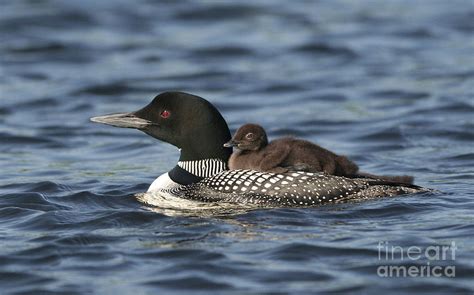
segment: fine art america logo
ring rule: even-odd
[[[456,256],[455,256],[457,248],[453,240],[450,245],[433,245],[426,247],[420,247],[416,246],[404,247],[393,245],[386,241],[380,241],[378,245],[378,261],[388,263],[380,265],[377,269],[377,275],[381,277],[455,277],[455,267],[454,263]],[[392,265],[388,262],[399,262],[403,264]]]

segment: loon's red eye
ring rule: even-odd
[[[165,119],[166,119],[170,116],[170,112],[166,110],[163,110],[160,114],[161,117]]]

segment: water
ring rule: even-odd
[[[474,222],[473,213],[474,145],[474,4],[473,0],[439,1],[240,1],[233,3],[214,1],[30,1],[0,1],[1,66],[0,87],[0,289],[2,294],[46,293],[57,294],[125,294],[188,293],[192,290],[202,293],[317,293],[412,294],[416,293],[471,294],[474,290]],[[144,206],[132,195],[145,191],[154,178],[174,166],[179,154],[175,148],[136,131],[97,125],[87,121],[94,115],[138,109],[148,103],[158,92],[175,89],[206,97],[220,109],[233,131],[245,122],[257,122],[266,127],[271,138],[288,134],[308,139],[355,160],[364,172],[414,175],[418,184],[440,192],[305,209],[275,209],[240,212],[168,210]],[[427,265],[455,268],[455,277],[379,277],[380,268],[389,265],[420,268]],[[457,252],[443,260],[426,254],[412,260],[395,255],[394,259],[385,259],[392,246],[424,250],[454,244]]]

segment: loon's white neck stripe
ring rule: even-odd
[[[223,161],[219,159],[202,159],[204,160],[184,161],[179,161],[178,166],[192,174],[204,178],[211,177],[227,169],[227,164]]]

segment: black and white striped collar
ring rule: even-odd
[[[213,176],[222,171],[227,170],[227,163],[219,159],[202,159],[204,160],[184,161],[179,161],[177,165],[170,171],[168,173],[169,178],[174,182],[183,185],[187,185],[198,182],[205,178]]]
[[[179,161],[177,165],[178,166],[193,175],[202,178],[206,178],[211,177],[222,171],[227,170],[227,163],[219,159],[201,159],[203,160],[183,161]]]

